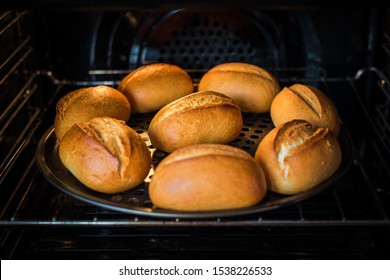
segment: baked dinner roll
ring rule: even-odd
[[[96,191],[104,193],[113,194],[125,191],[134,187],[142,183],[150,171],[151,165],[151,154],[145,142],[139,134],[125,124],[125,122],[113,118],[105,117],[98,117],[86,122],[81,122],[74,125],[64,136],[60,143],[59,150],[60,160],[69,171],[81,182],[87,187]]]
[[[193,93],[170,103],[162,108],[152,119],[148,131],[151,142],[155,148],[169,153],[178,148],[192,144],[209,143],[227,143],[232,141],[240,134],[243,124],[242,116],[239,106],[235,103],[233,99],[222,94],[208,91]]]
[[[266,193],[267,188],[264,173],[260,165],[246,152],[238,148],[232,146],[220,144],[198,144],[180,148],[171,153],[160,162],[156,169],[149,186],[149,195],[154,206],[161,208],[182,211],[202,211],[232,209],[253,206],[262,200]]]
[[[276,96],[272,103],[270,112],[273,123],[277,126],[285,122],[295,119],[301,119],[306,120],[316,126],[319,127],[329,128],[336,136],[339,134],[340,126],[340,119],[336,108],[329,98],[320,90],[312,86],[300,84],[295,84],[289,87],[285,87]]]
[[[263,139],[259,145],[255,155],[255,160],[259,162],[262,166],[266,176],[268,188],[275,192],[288,195],[295,194],[311,189],[332,175],[338,168],[341,162],[342,155],[339,143],[334,134],[327,128],[316,128],[308,122],[304,120],[295,120],[281,124],[271,130]]]
[[[117,90],[108,86],[100,85],[100,86],[81,88],[68,93],[57,102],[55,121],[55,135],[60,141],[64,135],[75,123],[89,120],[95,117],[99,117],[104,116],[116,118],[127,122],[130,116],[131,112],[130,104],[124,95]]]
[[[154,112],[160,109],[165,105],[181,97],[194,92],[194,87],[193,82],[189,75],[181,68],[175,65],[160,63],[156,63],[138,68],[123,78],[118,87],[118,90],[124,94],[128,99],[131,105],[133,112],[140,113]]]
[[[276,78],[268,71],[260,67],[246,63],[232,62],[217,65],[204,74],[199,83],[198,88],[199,91],[208,90],[222,93],[234,99],[241,108],[243,112],[256,113],[262,113],[269,112],[270,110],[271,103],[275,96],[280,90],[279,84]]]

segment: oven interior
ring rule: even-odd
[[[117,9],[103,8],[26,10],[20,9],[0,10],[0,234],[2,259],[253,259],[380,259],[389,257],[390,241],[390,88],[389,81],[390,33],[389,11],[381,9],[361,9],[273,8],[223,9],[217,8],[201,9],[196,7],[171,9],[125,8]],[[284,86],[299,83],[311,84],[325,92],[336,105],[350,144],[348,148],[351,158],[346,171],[330,187],[307,199],[268,211],[243,215],[194,219],[183,217],[157,217],[127,213],[92,204],[74,197],[53,186],[37,167],[36,150],[43,136],[53,126],[56,102],[62,96],[75,88],[103,84],[115,87],[124,75],[142,65],[158,62],[177,64],[187,70],[196,86],[201,76],[212,66],[229,61],[238,61],[256,64],[270,70]],[[250,129],[254,126],[254,116],[245,116],[242,138],[237,140],[239,147],[249,150],[256,146],[259,136]],[[131,126],[142,128],[149,116],[132,117]],[[257,125],[257,131],[269,125],[269,118]],[[134,194],[137,201],[145,194],[145,190]]]

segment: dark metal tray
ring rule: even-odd
[[[329,178],[310,190],[295,195],[285,196],[268,191],[265,198],[255,206],[237,209],[199,212],[183,212],[160,209],[153,206],[148,195],[148,184],[156,166],[167,155],[163,152],[155,149],[151,144],[147,133],[147,129],[153,115],[149,114],[132,115],[128,125],[137,131],[143,138],[151,151],[153,157],[152,166],[149,174],[143,183],[135,188],[128,191],[113,195],[100,193],[89,189],[76,179],[63,165],[60,160],[58,151],[59,145],[52,126],[43,136],[37,146],[36,155],[36,160],[41,173],[56,187],[67,194],[88,203],[104,208],[136,215],[166,218],[213,218],[226,217],[250,214],[266,211],[299,202],[319,193],[332,185],[345,173],[352,161],[353,153],[353,145],[349,134],[341,127],[339,139],[343,155],[341,164],[337,171]],[[243,114],[244,123],[242,132],[236,140],[228,144],[241,148],[254,155],[258,145],[262,139],[274,126],[268,114]]]

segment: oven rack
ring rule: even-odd
[[[34,95],[26,95],[25,99],[31,99],[35,95],[47,98],[46,108],[37,108],[35,120],[27,123],[25,136],[29,139],[18,144],[21,148],[9,149],[18,151],[9,156],[15,164],[4,163],[4,171],[0,186],[8,194],[7,201],[1,200],[0,225],[5,227],[16,226],[94,226],[98,227],[159,226],[177,227],[214,226],[228,227],[233,226],[252,226],[256,227],[287,226],[389,226],[389,184],[390,174],[387,165],[389,154],[385,146],[388,131],[379,130],[375,119],[370,118],[370,108],[366,108],[362,99],[360,84],[369,78],[374,80],[372,91],[379,95],[383,95],[383,89],[387,93],[387,81],[382,72],[376,69],[367,69],[359,71],[355,77],[347,78],[327,78],[325,74],[320,78],[304,78],[305,69],[270,69],[278,78],[282,86],[294,83],[307,83],[318,87],[325,92],[341,107],[346,103],[359,106],[361,120],[345,118],[344,125],[351,134],[356,149],[353,161],[348,171],[335,185],[311,198],[289,206],[261,213],[235,217],[204,219],[198,220],[171,218],[158,219],[126,214],[94,206],[71,197],[53,187],[38,171],[33,153],[39,140],[46,130],[53,124],[55,103],[63,94],[78,87],[101,84],[114,86],[118,84],[121,77],[129,71],[123,70],[107,71],[101,70],[90,71],[87,79],[79,81],[59,80],[51,72],[41,71],[31,76],[32,81],[28,88],[34,88]],[[203,69],[189,71],[196,87]],[[373,137],[363,131],[368,131],[378,135],[378,141],[372,141]],[[14,169],[23,161],[24,170]],[[357,121],[361,124],[356,132],[354,125]],[[389,100],[385,98],[384,103],[373,106],[379,108]],[[366,153],[358,153],[364,144]],[[371,159],[371,164],[366,164],[366,158]]]

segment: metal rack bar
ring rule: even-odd
[[[15,57],[22,49],[26,48],[28,53],[32,51],[33,50],[28,50],[29,48],[28,48],[26,47],[30,40],[31,40],[31,36],[27,36],[13,52],[7,57],[5,61],[1,63],[0,68],[0,70]],[[0,84],[2,84],[8,75],[6,75],[0,82]],[[23,61],[22,59],[21,63]],[[18,66],[20,64],[19,62]],[[17,68],[12,68],[15,69]],[[12,70],[11,73],[13,72]],[[32,49],[31,47],[30,48],[31,49]]]
[[[29,81],[22,89],[17,95],[18,99],[22,97],[22,95],[26,94],[22,100],[17,107],[18,108],[12,108],[16,102],[17,104],[16,99],[12,102],[12,106],[7,108],[6,113],[5,113],[1,116],[0,117],[0,122],[2,122],[2,126],[0,132],[0,136],[4,134],[4,132],[11,124],[13,120],[17,117],[19,112],[21,111],[28,101],[30,96],[32,96],[37,89],[37,85],[33,84],[30,90],[26,90],[30,87],[33,80],[31,76]],[[11,115],[5,122],[4,118],[4,115],[9,112]]]
[[[387,31],[386,33],[385,31],[384,36],[384,37],[387,41],[384,43],[382,45],[383,48],[387,54],[388,55],[390,56],[390,36]]]
[[[10,114],[15,111],[15,107],[22,98],[27,99],[35,92],[36,88],[36,86],[32,87],[31,86],[36,76],[35,74],[32,74],[28,79],[27,81],[20,91],[15,95],[14,99],[10,102],[8,106],[0,116],[0,123],[4,122],[6,116]],[[2,133],[3,129],[0,130],[0,136]],[[31,90],[27,89],[31,88]]]
[[[12,11],[10,10],[6,11],[2,11],[0,17],[0,22],[2,20],[12,13]]]
[[[332,191],[337,204],[338,209],[340,213],[341,219],[342,221],[346,221],[347,220],[346,217],[345,213],[341,204],[340,199],[336,190],[334,188]]]
[[[5,157],[3,162],[0,166],[0,186],[3,181],[5,177],[8,173],[10,169],[14,164],[16,160],[20,154],[22,152],[29,142],[31,140],[32,134],[26,132],[32,132],[31,127],[33,127],[36,122],[37,118],[39,115],[39,109],[36,109],[33,113],[29,121],[26,125],[25,129],[21,132],[19,136],[15,141],[15,143],[8,154]]]
[[[3,84],[4,80],[5,82],[9,76],[13,73],[14,73],[17,68],[25,61],[32,51],[34,49],[31,47],[27,47],[26,50],[21,57],[13,66],[0,80],[0,85]]]
[[[24,16],[28,13],[26,12],[20,12],[22,13],[17,13],[15,18],[10,22],[2,29],[0,31],[0,36],[2,35],[10,28],[15,24]],[[11,11],[9,11],[2,15],[2,17],[0,19],[1,20],[7,16],[7,15],[11,14]]]
[[[35,163],[35,159],[32,159],[27,168],[23,173],[21,176],[19,181],[14,188],[5,206],[0,213],[0,218],[3,217],[7,209],[9,209],[9,206],[22,186],[22,184],[27,176],[27,175]],[[13,216],[14,218],[21,208],[26,198],[28,193],[31,186],[29,186],[26,190],[23,196],[23,197],[20,198],[18,202],[18,206],[16,208],[15,213]],[[15,218],[11,219],[15,220]]]
[[[386,135],[380,132],[384,128],[376,123],[376,119],[370,116],[369,110],[366,106],[365,102],[362,99],[357,88],[356,87],[355,83],[363,77],[367,72],[374,73],[377,77],[378,82],[376,84],[384,95],[384,96],[388,102],[390,99],[390,90],[385,86],[390,85],[390,83],[386,76],[382,72],[375,68],[368,69],[363,69],[358,71],[354,78],[350,79],[350,84],[354,91],[363,111],[367,118],[371,123],[374,129],[378,136],[381,140],[389,155],[390,155],[390,147],[388,144],[388,140],[383,136]],[[385,119],[387,126],[388,126],[387,120]]]
[[[383,163],[380,165],[384,168],[385,168],[387,174],[390,174],[390,167],[388,163],[385,159],[383,153],[380,149],[377,142],[374,142],[374,147],[381,163]]]

